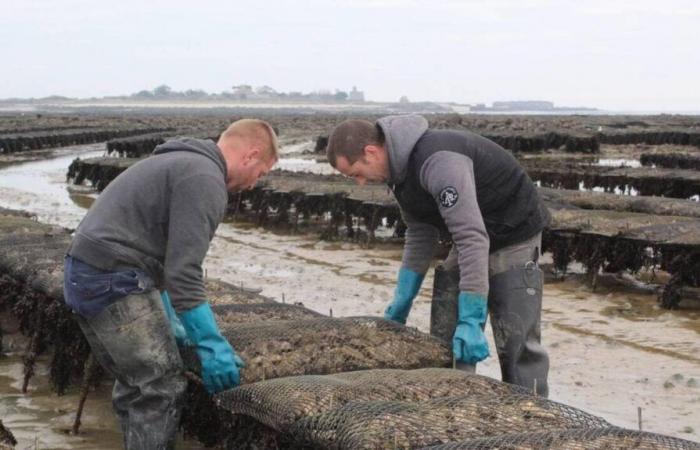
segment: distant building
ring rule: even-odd
[[[547,101],[497,101],[492,104],[492,110],[519,111],[531,111],[550,110],[554,109],[554,103]]]
[[[348,96],[348,100],[352,102],[364,102],[365,100],[363,91],[358,91],[355,85],[353,87]]]
[[[497,101],[492,103],[491,107],[486,106],[484,103],[480,103],[470,106],[468,110],[475,112],[512,112],[535,111],[561,112],[578,111],[596,111],[596,108],[580,107],[556,107],[553,102],[547,101]]]

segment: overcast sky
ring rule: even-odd
[[[404,94],[412,101],[427,100],[471,103],[504,100],[549,100],[563,106],[590,106],[613,110],[700,111],[700,0],[381,0],[229,1],[133,0],[0,0],[0,98],[45,96],[54,94],[79,97],[127,94],[165,84],[176,90],[203,89],[209,92],[230,91],[232,84],[270,85],[279,91],[348,90],[355,84],[370,101],[396,101]]]

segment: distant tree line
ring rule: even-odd
[[[130,97],[137,98],[148,99],[159,98],[157,99],[170,98],[206,98],[217,94],[210,94],[203,90],[199,89],[190,89],[183,91],[175,91],[170,86],[163,84],[151,90],[142,90],[131,95]]]
[[[289,92],[279,92],[269,86],[263,86],[255,87],[243,84],[233,86],[231,91],[224,91],[220,93],[209,93],[200,89],[190,89],[183,91],[173,90],[170,86],[163,84],[151,90],[142,90],[132,94],[128,97],[140,99],[190,99],[194,100],[205,99],[231,99],[249,101],[267,101],[284,100],[329,102],[364,101],[364,97],[361,91],[357,91],[355,87],[349,92],[336,89],[333,93],[328,90],[322,90],[305,93],[295,91]]]

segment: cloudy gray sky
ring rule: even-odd
[[[281,91],[347,90],[356,84],[370,101],[396,100],[404,94],[412,100],[452,101],[469,103],[524,99],[552,100],[559,105],[582,105],[614,110],[700,111],[700,0],[318,0],[196,1],[166,0],[0,0],[0,98],[45,96],[53,94],[81,97],[126,94],[165,83],[177,90],[200,88],[212,93],[228,90],[235,84],[269,85]]]

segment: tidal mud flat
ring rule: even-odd
[[[552,359],[551,398],[603,417],[611,424],[637,428],[637,407],[642,407],[643,429],[697,441],[700,419],[697,412],[700,399],[700,374],[697,303],[691,298],[684,299],[675,311],[660,308],[655,294],[608,283],[619,278],[618,271],[601,272],[595,291],[584,279],[582,267],[573,259],[568,268],[569,273],[562,281],[561,270],[551,276],[545,288],[543,338]],[[241,214],[221,226],[205,262],[208,276],[247,288],[261,288],[263,296],[288,303],[302,302],[304,306],[324,315],[343,316],[380,316],[391,295],[401,250],[394,238],[382,239],[382,232],[372,243],[360,237],[366,229],[361,220],[352,224],[358,235],[350,238],[341,233],[329,240],[319,240],[320,232],[328,223],[318,214],[302,215],[298,227],[279,226],[279,208],[270,208],[265,221]],[[0,171],[0,182],[6,174],[30,174],[32,182],[2,183],[2,206],[17,206],[39,215],[39,219],[70,228],[75,227],[91,197],[97,194],[67,196],[69,203],[54,205],[55,199],[35,187],[41,182],[65,193],[66,185],[64,179],[70,157],[43,172],[37,172],[35,162],[10,165]],[[408,324],[427,332],[429,319],[429,294],[432,280],[428,277]],[[280,136],[287,147],[302,144],[302,148],[313,151],[311,143],[323,126],[309,125],[285,141],[284,127],[280,127]],[[479,367],[479,372],[498,378],[498,364],[493,357]],[[97,397],[108,396],[104,389],[88,398],[86,414]],[[393,229],[385,222],[377,226],[391,237]],[[658,270],[656,284],[666,276]],[[19,423],[4,421],[10,430]],[[81,147],[73,156],[88,151]],[[50,166],[51,158],[40,162]],[[42,395],[53,396],[47,388]],[[86,437],[92,434],[86,425]],[[551,263],[552,254],[544,257]]]

